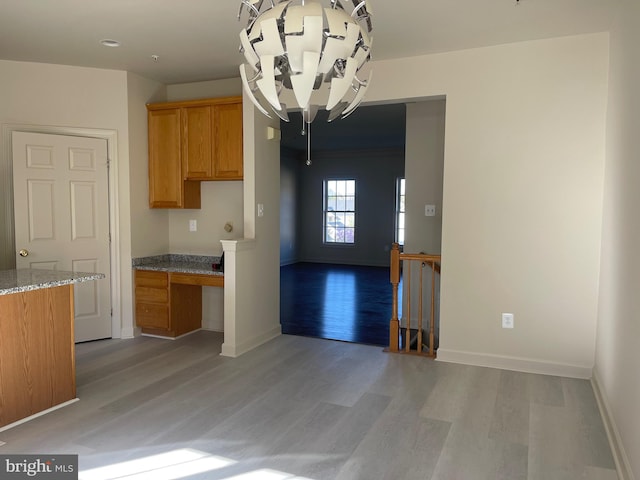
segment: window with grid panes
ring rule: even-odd
[[[351,244],[355,243],[355,199],[356,191],[355,180],[340,180],[325,180],[324,197],[324,242],[330,244]]]

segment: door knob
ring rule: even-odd
[[[29,251],[25,249],[21,249],[19,252],[19,255],[22,257],[27,257],[29,255]]]

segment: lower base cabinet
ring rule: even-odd
[[[0,428],[72,400],[76,398],[76,386],[74,332],[73,285],[66,285],[4,295],[0,295]]]
[[[136,324],[146,334],[175,338],[200,328],[202,324],[202,286],[213,286],[222,287],[224,282],[223,277],[197,274],[174,273],[158,271],[135,270],[135,298]]]

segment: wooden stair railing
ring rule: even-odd
[[[441,259],[440,255],[417,254],[401,253],[398,244],[394,242],[391,252],[390,276],[392,287],[392,317],[390,321],[390,342],[388,351],[399,353],[412,353],[435,358],[436,354],[435,347],[435,329],[436,273],[440,274],[441,268],[440,263]],[[411,277],[412,263],[420,262],[419,279],[418,318],[417,345],[415,350],[411,350]],[[427,265],[431,270],[431,288],[428,350],[423,352],[423,269]],[[407,308],[404,316],[407,320],[404,335],[404,349],[400,345],[402,327],[398,315],[398,297],[401,269],[402,265],[407,265],[404,269],[406,273],[405,278],[406,284],[404,288],[406,292]]]

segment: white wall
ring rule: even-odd
[[[294,263],[298,260],[299,229],[298,218],[298,209],[300,190],[298,178],[302,163],[296,151],[289,149],[281,148],[280,153],[280,265],[286,265]]]
[[[0,60],[0,124],[6,125],[21,124],[47,126],[88,128],[117,131],[117,154],[113,159],[118,163],[118,194],[120,217],[119,229],[120,273],[120,310],[113,313],[119,317],[125,336],[132,332],[133,319],[131,307],[132,301],[131,260],[131,228],[129,212],[129,135],[127,89],[127,72],[119,71]],[[2,169],[3,180],[7,180],[7,169]],[[0,221],[0,225],[4,226],[7,219],[5,215]],[[10,192],[3,187],[3,197]],[[9,161],[4,156],[1,163]]]
[[[199,255],[221,255],[222,251],[220,240],[243,238],[243,220],[242,181],[221,181],[217,182],[201,182],[201,209],[169,210],[169,238],[171,253],[181,253]],[[192,218],[197,221],[197,232],[189,232],[189,222]],[[226,232],[224,228],[226,223],[231,223],[234,229],[230,232]]]
[[[405,161],[406,195],[406,214],[405,251],[412,253],[424,252],[430,254],[441,254],[443,178],[446,100],[433,100],[407,104],[407,111]],[[427,204],[436,206],[436,217],[425,217],[425,208]]]
[[[240,350],[263,342],[281,333],[280,316],[280,264],[278,255],[280,243],[280,146],[278,140],[267,140],[267,126],[278,128],[280,120],[270,120],[254,108],[250,100],[244,98],[244,114],[249,117],[249,122],[245,122],[246,134],[250,142],[245,141],[245,172],[244,213],[246,237],[254,239],[256,246],[252,253],[251,262],[246,264],[239,278],[254,287],[238,296],[238,301],[254,305],[254,315],[242,319],[247,321],[237,326],[242,336],[238,344]],[[257,204],[264,204],[264,217],[257,217]],[[253,112],[253,120],[249,113]]]
[[[267,139],[268,126],[278,128],[279,121],[269,119],[256,110],[250,100],[245,98],[243,103],[244,127],[244,225],[245,239],[235,242],[230,241],[224,242],[225,255],[229,254],[230,266],[225,268],[225,337],[222,351],[223,355],[235,357],[280,334],[280,285],[279,278],[280,266],[279,257],[280,235],[280,141]],[[258,217],[256,204],[263,204],[264,216]]]
[[[175,101],[230,96],[237,96],[242,94],[242,84],[241,80],[238,76],[237,78],[218,80],[169,85],[167,87],[167,93],[170,101]]]
[[[406,222],[404,252],[413,253],[441,254],[443,195],[443,180],[446,100],[432,100],[407,104],[406,127],[405,177],[406,181]],[[402,310],[402,326],[410,322],[412,328],[418,328],[420,315],[419,305],[420,297],[424,302],[422,312],[423,330],[428,331],[431,307],[431,269],[427,267],[420,269],[414,261],[411,268],[411,319],[407,318],[408,307]],[[435,308],[436,336],[439,328],[439,280],[436,279]],[[403,305],[406,305],[409,291],[407,277],[408,268],[403,268]],[[425,205],[436,205],[436,215],[432,217],[425,216]],[[422,275],[422,291],[420,291],[420,275]]]
[[[622,2],[620,19],[611,36],[611,59],[607,137],[607,153],[605,181],[599,316],[594,378],[608,408],[607,415],[616,433],[618,466],[624,478],[632,479],[640,475],[640,424],[638,413],[640,402],[640,377],[637,372],[640,361],[640,298],[638,294],[640,282],[640,218],[637,213],[640,202],[640,164],[638,160],[640,153],[640,140],[637,127],[640,122],[640,64],[638,53],[640,42],[640,5],[635,1],[627,0]]]

